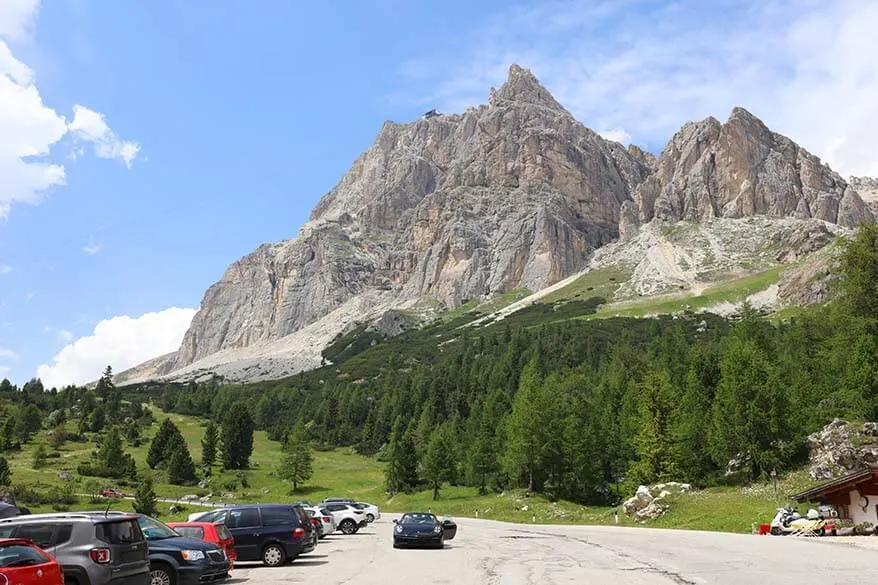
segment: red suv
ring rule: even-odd
[[[230,561],[232,569],[237,557],[234,538],[226,527],[224,523],[220,522],[169,522],[165,524],[184,537],[199,539],[216,544],[225,551]]]
[[[11,539],[0,539],[0,585],[64,585],[63,571],[59,563],[45,551],[26,539],[9,538]]]

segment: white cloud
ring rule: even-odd
[[[79,105],[75,105],[73,109],[74,113],[74,118],[68,128],[77,137],[93,144],[95,153],[98,157],[108,159],[122,159],[130,170],[133,161],[140,150],[140,146],[136,142],[120,140],[106,123],[104,115]]]
[[[12,266],[5,264],[0,264],[0,276],[8,275],[10,273],[14,270]]]
[[[37,375],[46,387],[61,387],[67,384],[83,384],[97,379],[104,368],[109,364],[115,372],[120,372],[145,361],[177,349],[197,309],[173,307],[162,311],[147,313],[138,317],[120,316],[98,322],[92,335],[82,337],[67,345],[53,358],[53,363],[40,365],[37,369]]]
[[[92,255],[99,253],[102,249],[102,245],[98,244],[90,244],[83,247],[82,250],[85,254]]]
[[[660,3],[649,0],[553,0],[499,12],[467,39],[449,39],[445,47],[435,47],[434,57],[408,62],[402,70],[414,102],[455,112],[485,101],[488,87],[502,84],[509,64],[516,62],[529,68],[579,120],[596,129],[623,129],[635,142],[662,147],[683,122],[713,116],[723,120],[736,104],[749,109],[774,129],[793,138],[843,174],[878,175],[878,107],[878,81],[875,58],[878,53],[878,2],[865,0],[724,0],[708,3],[694,0]]]
[[[40,0],[2,0],[0,3],[0,37],[4,37],[12,40],[19,40],[25,38],[29,33],[39,7]]]
[[[605,140],[615,141],[627,146],[631,141],[632,138],[630,134],[623,129],[619,128],[598,132]]]
[[[0,379],[2,379],[6,378],[11,370],[12,369],[8,366],[4,365],[0,365]]]
[[[120,158],[129,168],[140,147],[134,142],[120,141],[105,123],[103,115],[78,105],[74,106],[74,119],[69,128],[65,116],[44,104],[35,82],[33,71],[24,63],[15,57],[8,43],[27,37],[40,3],[35,0],[0,0],[0,175],[3,179],[0,188],[0,220],[8,217],[13,204],[22,203],[34,205],[40,202],[44,193],[51,188],[64,185],[66,178],[65,167],[46,159],[53,149],[67,134],[92,143],[97,156],[104,158]]]
[[[18,359],[18,353],[10,349],[6,348],[0,347],[0,359],[14,360]]]
[[[60,329],[57,333],[59,339],[66,343],[70,342],[73,338],[73,334],[69,331],[64,329]]]

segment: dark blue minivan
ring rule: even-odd
[[[312,552],[317,545],[317,533],[307,513],[300,505],[284,504],[254,504],[250,505],[235,505],[209,512],[198,518],[198,522],[224,522],[234,538],[237,555],[237,562],[260,561],[269,566],[278,566],[292,561],[301,554]]]

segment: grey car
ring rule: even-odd
[[[0,538],[24,538],[30,540],[48,552],[61,564],[66,585],[148,585],[150,580],[148,544],[138,522],[136,515],[106,516],[102,514],[76,513],[67,513],[27,515],[0,520]]]

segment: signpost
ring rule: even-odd
[[[773,469],[770,473],[773,482],[775,502],[776,504],[776,508],[779,507],[778,493],[777,478],[777,472]]]

